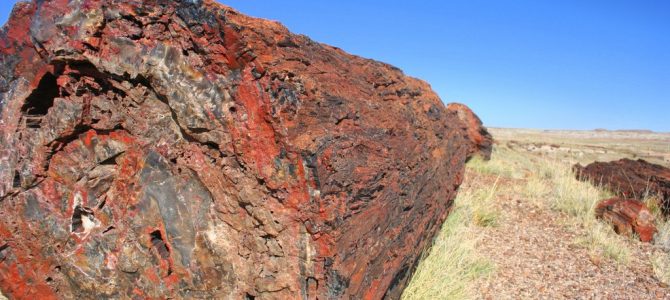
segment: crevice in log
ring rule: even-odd
[[[9,244],[6,243],[1,246],[0,247],[0,262],[2,262],[6,259],[7,253],[9,249]]]
[[[14,173],[13,182],[12,187],[15,188],[19,188],[21,185],[21,178],[20,174],[18,170],[15,170]]]
[[[56,77],[51,73],[46,73],[41,79],[38,85],[26,99],[21,109],[23,114],[29,116],[42,116],[46,115],[49,109],[53,106],[54,100],[58,96],[59,92]]]
[[[160,256],[164,259],[168,259],[170,255],[170,251],[162,236],[162,234],[159,229],[154,231],[150,233],[151,242],[153,246],[157,251]]]

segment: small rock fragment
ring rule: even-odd
[[[632,234],[637,234],[642,242],[651,242],[657,230],[654,221],[654,217],[645,204],[635,199],[610,198],[599,202],[595,210],[596,217],[612,224],[616,233],[627,236],[632,236]]]

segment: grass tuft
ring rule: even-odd
[[[482,235],[476,231],[477,226],[485,227],[497,225],[499,214],[490,208],[490,204],[493,200],[497,187],[496,183],[491,188],[483,186],[476,180],[469,180],[473,185],[463,186],[455,200],[453,209],[443,226],[427,256],[423,258],[414,274],[410,283],[402,295],[402,299],[464,299],[471,298],[473,292],[471,288],[473,281],[488,275],[494,270],[494,265],[487,259],[477,254],[476,245]],[[474,172],[467,175],[476,175]]]
[[[498,189],[498,183],[500,176],[489,190],[482,188],[475,191],[474,199],[477,199],[471,203],[468,208],[472,211],[473,223],[481,227],[493,227],[497,226],[500,215],[499,211],[493,208],[492,202],[494,201],[496,193]]]
[[[588,249],[591,256],[594,257],[601,257],[612,260],[622,266],[628,264],[631,256],[631,252],[626,243],[626,238],[613,234],[610,224],[597,221],[587,225],[587,230],[585,235],[578,237],[576,243],[579,245]]]
[[[655,251],[652,255],[651,261],[655,276],[659,281],[667,285],[670,285],[670,221],[665,220],[662,218],[657,218],[657,226],[658,232],[654,239],[660,249]]]

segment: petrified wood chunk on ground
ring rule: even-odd
[[[468,127],[447,110],[425,82],[404,76],[400,70],[382,63],[349,55],[340,50],[291,33],[278,23],[248,17],[212,1],[53,0],[18,4],[0,36],[0,291],[12,298],[194,298],[273,299],[398,298],[417,262],[446,217],[461,180],[468,147],[462,130]]]
[[[595,162],[584,167],[577,163],[573,168],[579,180],[587,180],[596,185],[603,185],[616,194],[624,198],[633,198],[641,201],[648,196],[655,196],[659,198],[661,207],[665,215],[670,214],[670,169],[642,160],[621,159],[621,160],[610,162]]]
[[[611,198],[601,201],[597,206],[595,210],[597,218],[602,219],[613,224],[616,233],[623,235],[630,236],[634,233],[638,235],[641,241],[646,242],[652,241],[656,229],[653,215],[644,203],[634,199]]]
[[[455,114],[462,122],[462,127],[461,129],[466,137],[469,144],[468,156],[479,155],[484,159],[488,160],[491,158],[493,139],[486,127],[484,127],[480,119],[470,108],[463,104],[459,103],[449,103],[447,106],[447,110]]]

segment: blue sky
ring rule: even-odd
[[[222,2],[250,15],[280,21],[294,32],[305,34],[317,41],[337,46],[351,53],[390,63],[399,67],[407,74],[428,81],[445,102],[462,102],[468,104],[488,126],[557,129],[648,129],[670,132],[670,1],[570,0],[551,1],[515,0],[484,1],[480,0],[433,1],[359,0],[322,1],[306,0],[232,0]],[[0,6],[3,24],[13,1],[3,1]]]

